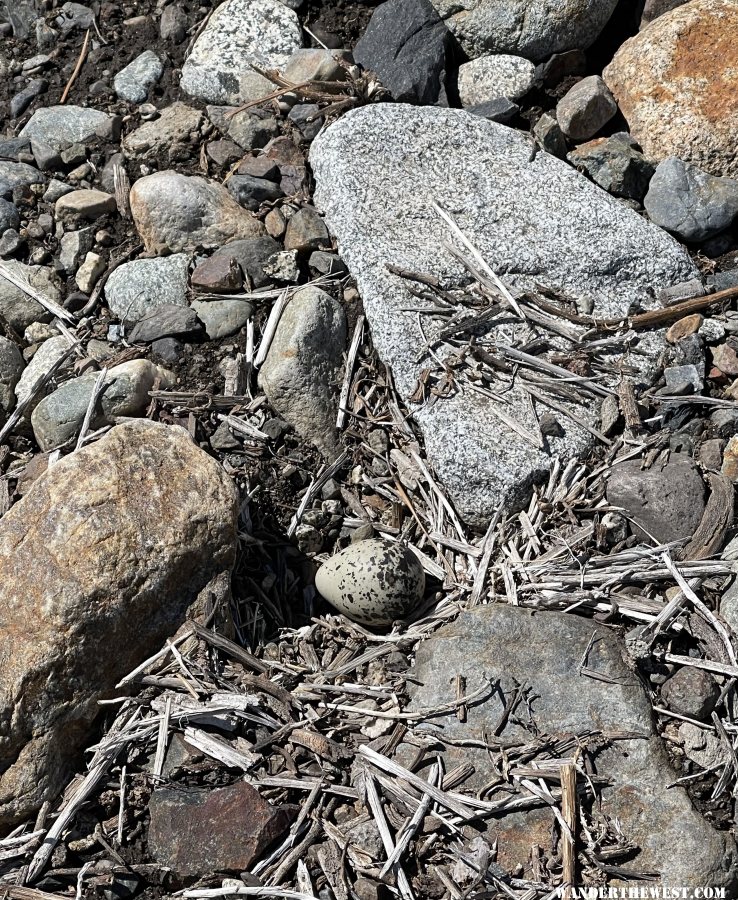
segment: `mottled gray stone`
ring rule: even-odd
[[[138,342],[149,343],[170,336],[193,333],[199,331],[201,327],[195,311],[187,306],[167,304],[159,306],[148,315],[137,323],[129,335],[129,340],[133,343]]]
[[[337,453],[337,390],[346,338],[346,321],[342,306],[328,294],[316,287],[306,287],[295,293],[282,315],[267,357],[259,372],[259,381],[273,408],[305,438],[315,444],[327,458]]]
[[[260,98],[273,90],[273,84],[250,67],[252,62],[265,69],[283,68],[294,51],[302,47],[302,32],[296,14],[277,0],[227,0],[216,9],[206,27],[197,40],[182,69],[181,87],[186,93],[212,103],[230,103],[237,104]]]
[[[530,741],[531,734],[552,735],[632,731],[639,736],[604,747],[591,747],[597,772],[613,781],[602,789],[602,813],[619,821],[626,840],[632,841],[641,849],[632,861],[617,863],[632,871],[658,871],[663,887],[686,889],[704,885],[733,887],[737,848],[729,835],[715,831],[693,807],[683,786],[670,786],[678,777],[652,724],[651,705],[638,678],[624,660],[622,643],[613,631],[578,616],[557,612],[533,612],[512,606],[496,604],[466,612],[418,646],[414,677],[409,683],[413,708],[427,709],[454,702],[458,674],[465,677],[468,693],[480,688],[483,677],[500,688],[482,703],[469,705],[466,722],[460,722],[454,714],[432,720],[444,738],[482,740],[494,731],[506,702],[519,684],[525,686],[531,705],[521,704],[498,738],[503,741]],[[467,787],[482,786],[490,777],[486,751],[464,747],[448,749],[446,756],[447,771],[457,762],[471,762],[477,767]],[[498,839],[498,859],[504,856],[519,824],[508,817],[498,817],[492,825]],[[604,675],[602,680],[585,675],[579,668],[584,655],[589,668]],[[529,860],[522,860],[525,878],[531,875]],[[550,828],[554,820],[550,810],[545,816]]]
[[[622,316],[635,299],[652,307],[652,292],[697,274],[688,254],[671,238],[589,182],[566,163],[540,151],[532,160],[530,141],[516,131],[460,111],[378,104],[348,113],[313,142],[310,158],[316,181],[315,202],[338,241],[339,251],[357,281],[376,346],[383,360],[391,365],[398,389],[407,401],[429,359],[416,360],[425,340],[418,330],[417,316],[400,310],[419,305],[403,280],[387,271],[387,264],[440,276],[448,285],[465,280],[465,270],[442,245],[450,230],[430,206],[433,200],[453,211],[458,224],[496,272],[515,272],[507,280],[522,287],[538,281],[592,305],[597,316]],[[592,437],[563,417],[563,437],[549,437],[547,450],[538,450],[500,423],[481,396],[467,392],[426,406],[410,406],[425,436],[427,451],[458,508],[468,520],[484,525],[499,505],[524,502],[533,480],[548,476],[552,455],[572,458],[589,447]],[[508,412],[532,432],[536,427],[524,394],[516,388],[506,394]],[[596,424],[599,404],[576,412]],[[435,328],[427,316],[423,325],[429,337]],[[660,345],[643,338],[650,355]]]
[[[69,341],[64,335],[57,335],[44,341],[33,356],[20,377],[15,389],[16,400],[19,404],[27,399],[33,386],[40,377],[48,372],[52,367],[65,353],[69,347]],[[62,374],[73,366],[75,356],[71,356],[58,371]],[[37,402],[45,394],[41,393],[37,398]]]
[[[269,283],[269,278],[264,272],[264,266],[271,257],[280,250],[280,245],[271,237],[265,235],[257,238],[233,241],[215,251],[215,256],[223,255],[232,257],[236,260],[254,288],[262,287]]]
[[[49,322],[52,316],[42,305],[5,279],[0,277],[0,317],[8,323],[17,333],[22,334],[28,326],[35,322]],[[58,302],[61,298],[60,291],[54,282],[51,271],[44,267],[27,265],[14,261],[9,261],[5,263],[17,275],[28,280],[32,286],[43,292],[46,296]]]
[[[187,29],[188,21],[187,16],[183,9],[177,4],[173,4],[165,7],[162,12],[160,22],[160,35],[163,41],[170,41],[176,44],[183,42],[187,35]]]
[[[41,184],[46,181],[46,177],[36,168],[26,163],[14,162],[6,160],[0,159],[0,178],[3,182],[7,182],[12,188],[34,184]]]
[[[535,82],[535,66],[528,60],[518,56],[503,54],[496,54],[478,58],[462,65],[458,73],[458,92],[462,106],[466,108],[479,105],[501,97],[514,101],[520,99],[531,90]]]
[[[261,149],[273,138],[279,134],[279,128],[276,120],[273,116],[261,115],[254,111],[243,111],[233,116],[227,120],[227,135],[244,150]]]
[[[186,306],[189,258],[187,254],[177,254],[167,257],[135,260],[121,265],[112,272],[105,285],[105,298],[111,312],[120,320],[128,324],[136,323],[149,316],[157,307],[165,305]]]
[[[190,135],[199,133],[202,116],[200,111],[178,101],[165,108],[156,120],[145,122],[123,139],[122,145],[126,155],[131,156],[158,153],[167,149],[170,159],[179,156],[183,148],[189,145]]]
[[[616,6],[618,0],[551,0],[545,3],[534,3],[529,0],[430,0],[471,58],[490,52],[517,54],[538,62],[554,53],[572,49],[585,49],[595,40],[607,22]]]
[[[69,144],[84,143],[97,135],[108,133],[112,125],[110,116],[106,113],[98,110],[70,105],[44,107],[36,110],[31,118],[21,131],[20,136],[29,140],[34,139],[58,151],[65,149]]]
[[[4,232],[8,229],[18,229],[20,225],[20,217],[17,208],[12,202],[0,198],[0,233]]]
[[[142,103],[146,100],[150,87],[157,83],[164,71],[163,61],[151,50],[146,50],[114,76],[113,86],[116,93],[120,98],[136,104]]]
[[[64,233],[59,242],[60,251],[59,256],[59,263],[67,273],[74,273],[83,258],[91,249],[94,243],[94,226]]]
[[[688,241],[701,241],[713,236],[728,227],[738,214],[738,180],[728,177],[713,176],[676,157],[669,157],[658,165],[650,183],[644,202],[647,213],[652,221]]]
[[[654,165],[637,150],[627,135],[617,134],[607,138],[600,138],[581,145],[568,155],[569,161],[578,168],[583,169],[595,183],[612,194],[641,202],[647,190],[655,169]]]
[[[617,105],[612,95],[600,76],[593,75],[585,78],[575,84],[558,103],[556,109],[556,117],[563,132],[570,139],[576,141],[584,141],[594,136],[617,112]]]
[[[16,400],[15,389],[24,369],[25,365],[23,358],[16,344],[0,335],[0,420],[4,419],[2,414],[11,412],[15,405]]]
[[[251,316],[253,309],[251,302],[229,298],[220,300],[200,301],[192,301],[191,306],[204,326],[207,335],[210,340],[215,340],[235,334],[245,325]]]

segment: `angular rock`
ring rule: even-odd
[[[59,359],[63,356],[69,347],[69,340],[61,334],[46,340],[41,344],[20,377],[15,389],[16,398],[18,403],[25,401],[30,394],[33,386],[40,377],[48,372]],[[70,357],[58,371],[60,375],[72,367],[75,357]],[[37,403],[45,393],[39,393],[36,398]]]
[[[240,289],[243,281],[241,270],[238,263],[232,256],[217,254],[197,265],[191,276],[191,286],[204,290],[217,293],[230,293]]]
[[[55,216],[58,221],[72,221],[80,219],[95,219],[107,214],[114,214],[117,209],[115,197],[102,191],[90,189],[72,191],[64,195],[55,204]]]
[[[106,264],[104,258],[98,253],[88,252],[84,261],[77,271],[75,276],[75,280],[80,290],[89,294],[100,276],[106,270]]]
[[[631,133],[641,146],[646,156],[657,161],[676,156],[714,175],[738,177],[738,156],[735,152],[735,135],[738,128],[738,67],[734,66],[736,39],[738,32],[738,4],[733,0],[692,0],[660,17],[640,33],[623,44],[603,72],[603,76],[630,128]]]
[[[222,299],[224,300],[192,301],[191,306],[204,326],[207,335],[210,340],[217,340],[234,334],[240,331],[246,324],[251,317],[253,310],[252,304],[248,301],[232,299]]]
[[[164,305],[187,306],[188,271],[189,259],[188,254],[176,254],[168,257],[135,260],[118,266],[110,275],[105,285],[105,298],[111,312],[121,321],[128,324],[136,323],[149,316],[158,307]]]
[[[227,787],[214,789],[179,786],[155,790],[148,805],[151,819],[148,835],[149,845],[156,861],[180,876],[199,876],[203,872],[239,872],[250,867],[265,849],[288,829],[292,818],[290,810],[276,808],[262,798],[255,788],[243,781]]]
[[[318,104],[308,103],[297,103],[290,111],[288,115],[288,121],[298,129],[302,137],[306,141],[312,141],[319,132],[323,125],[325,120],[320,114],[320,108]]]
[[[271,257],[280,250],[280,245],[272,238],[267,235],[249,239],[233,241],[216,250],[214,256],[232,257],[236,260],[254,288],[262,287],[268,284],[270,279],[264,272],[264,266]]]
[[[66,272],[71,274],[76,271],[82,259],[92,248],[94,241],[94,229],[91,227],[68,232],[62,235],[59,244],[60,248],[59,263]]]
[[[688,241],[701,241],[719,233],[729,226],[738,214],[738,180],[710,175],[676,157],[669,157],[657,166],[644,201],[644,205],[651,221]]]
[[[90,373],[72,379],[62,384],[38,403],[30,417],[36,441],[44,452],[60,447],[76,438],[80,431],[98,375]],[[172,374],[145,359],[137,359],[111,368],[106,377],[105,386],[101,394],[91,424],[92,430],[114,422],[116,417],[140,415],[149,403],[148,393],[159,378],[162,388],[173,386],[175,380]]]
[[[4,199],[0,199],[0,233],[4,233],[6,230],[11,229],[17,230],[20,225],[20,216],[14,203]]]
[[[75,143],[84,143],[97,136],[109,136],[114,127],[113,118],[106,113],[94,109],[69,105],[44,107],[35,111],[31,118],[21,131],[19,136],[28,140],[36,140],[58,152]]]
[[[529,711],[518,705],[519,722],[508,721],[499,740],[529,742],[531,734],[552,735],[632,731],[639,737],[615,741],[610,747],[590,746],[598,774],[605,774],[614,784],[602,788],[602,813],[619,821],[625,838],[641,848],[634,859],[617,863],[627,870],[660,872],[662,886],[683,889],[704,885],[732,887],[737,852],[732,838],[714,830],[692,805],[683,786],[670,786],[678,777],[670,765],[663,744],[653,728],[651,705],[638,679],[623,659],[623,644],[611,630],[574,615],[556,612],[532,612],[500,603],[462,613],[457,620],[420,644],[411,683],[412,708],[426,709],[455,701],[456,675],[465,677],[469,693],[482,685],[482,678],[500,686],[486,701],[469,707],[466,724],[451,715],[433,719],[444,738],[483,740],[499,722],[505,700],[509,700],[517,686],[524,684],[531,701]],[[488,776],[488,761],[484,751],[452,747],[444,754],[447,770],[462,760],[477,767],[467,786],[482,786]],[[494,822],[499,860],[514,843],[520,817],[502,816]],[[522,864],[524,879],[532,874],[528,853],[532,837],[528,825]],[[587,666],[603,675],[607,681],[578,674],[582,657],[587,656]],[[550,829],[554,818],[547,812],[544,819]]]
[[[283,251],[276,253],[264,264],[263,271],[266,277],[278,281],[293,283],[297,283],[300,278],[300,268],[298,260],[298,251],[293,250],[291,251]]]
[[[3,413],[9,413],[13,410],[16,401],[15,390],[25,367],[23,358],[16,344],[0,335],[0,420],[3,420]]]
[[[446,103],[446,75],[451,47],[451,34],[429,0],[386,0],[374,12],[364,34],[354,48],[354,60],[363,67],[376,73],[382,83],[397,101],[429,104]]]
[[[146,101],[149,89],[158,82],[164,70],[164,65],[161,59],[151,50],[146,50],[114,76],[113,86],[118,97],[131,103],[139,104]]]
[[[465,270],[442,246],[450,231],[431,206],[432,200],[455,212],[456,221],[495,272],[517,272],[506,280],[521,287],[539,282],[593,304],[596,316],[623,315],[636,297],[648,306],[653,291],[694,276],[697,272],[685,251],[670,237],[578,174],[566,163],[541,152],[531,159],[531,142],[513,130],[458,111],[378,104],[351,112],[321,133],[312,145],[310,159],[316,179],[315,202],[338,241],[339,251],[357,281],[374,340],[381,358],[392,367],[398,389],[405,400],[414,394],[426,360],[416,360],[424,341],[413,318],[402,313],[400,308],[418,305],[403,279],[388,272],[387,265],[439,275],[446,284],[465,283]],[[484,527],[500,503],[524,502],[532,480],[549,475],[550,453],[530,446],[500,423],[480,396],[469,393],[412,409],[425,437],[428,454],[463,516]],[[550,452],[569,458],[583,451],[592,439],[564,418],[564,438],[549,438]],[[505,396],[513,404],[505,409],[528,429],[536,429],[524,396],[513,390]],[[597,409],[584,412],[595,424]]]
[[[458,73],[458,93],[462,106],[466,108],[476,106],[503,97],[513,101],[520,99],[531,90],[535,81],[535,66],[528,60],[518,56],[497,54],[477,58],[460,66]]]
[[[215,248],[235,238],[255,237],[263,233],[263,226],[236,203],[222,185],[209,182],[197,176],[184,176],[172,171],[165,171],[144,177],[135,182],[130,192],[130,205],[135,225],[149,252],[176,251],[194,247]]]
[[[279,127],[274,117],[252,110],[239,112],[227,120],[227,135],[244,150],[260,149],[279,134]]]
[[[181,89],[190,95],[212,103],[238,104],[261,98],[273,90],[273,84],[250,67],[252,62],[264,69],[283,69],[293,52],[302,47],[302,32],[296,14],[277,0],[226,0],[213,13],[206,27],[197,40],[182,69]]]
[[[5,321],[19,334],[23,334],[26,328],[35,322],[47,322],[51,320],[51,315],[42,305],[5,279],[0,277],[0,317]],[[10,261],[5,264],[17,275],[27,280],[35,288],[57,302],[61,299],[60,291],[54,282],[51,271],[45,267],[24,265],[15,261]]]
[[[622,508],[628,517],[634,521],[637,533],[644,538],[650,533],[660,543],[691,538],[700,523],[705,506],[703,481],[694,463],[686,455],[672,454],[667,464],[662,468],[657,464],[648,469],[641,469],[641,462],[636,459],[614,465],[606,489],[607,500],[611,505]]]
[[[346,70],[341,63],[348,63],[350,55],[345,50],[307,49],[298,49],[292,55],[282,72],[283,78],[293,84],[298,84],[309,81],[343,81],[346,77]]]
[[[280,181],[281,177],[278,165],[273,161],[265,157],[262,156],[258,157],[247,157],[241,161],[236,171],[238,175],[247,175],[276,182]]]
[[[315,208],[311,206],[303,206],[289,219],[284,240],[285,250],[296,250],[300,252],[312,251],[331,246],[330,235],[323,219]]]
[[[254,177],[249,175],[232,175],[226,183],[228,191],[242,208],[254,211],[259,209],[262,203],[275,201],[284,195],[280,186],[271,181]]]
[[[189,147],[190,135],[198,133],[202,120],[202,112],[178,101],[164,109],[156,121],[146,122],[125,137],[122,144],[125,153],[129,156],[155,154],[167,150],[170,159],[179,158],[184,148]]]
[[[272,407],[306,439],[315,444],[328,459],[336,455],[338,445],[336,428],[337,408],[336,387],[338,383],[346,341],[346,319],[341,305],[325,292],[315,287],[305,287],[295,293],[283,312],[266,359],[259,372],[259,381]]]
[[[195,311],[187,306],[173,305],[168,304],[159,306],[143,319],[139,320],[129,335],[129,342],[134,343],[138,342],[151,343],[159,339],[171,336],[195,333],[199,331],[201,327]]]
[[[458,40],[469,57],[474,58],[490,52],[516,54],[535,61],[541,60],[555,53],[573,49],[584,50],[592,44],[604,27],[615,8],[617,0],[553,0],[547,3],[532,3],[528,0],[431,0],[434,6]]]
[[[618,112],[616,102],[603,80],[599,76],[593,75],[585,78],[575,84],[558,103],[556,109],[556,118],[564,134],[573,141],[589,140]]]
[[[687,0],[645,0],[641,14],[640,31],[647,25],[658,17],[687,2]]]
[[[45,176],[36,168],[26,163],[16,162],[0,159],[0,179],[9,185],[11,190],[16,187],[22,187],[33,184],[43,184],[46,180]]]
[[[559,124],[554,117],[546,113],[544,113],[533,128],[533,133],[536,141],[543,150],[559,158],[565,158],[567,154],[567,145],[566,140]]]
[[[0,521],[0,685],[0,760],[0,830],[27,817],[62,790],[82,746],[89,744],[91,724],[99,714],[98,700],[115,695],[115,684],[162,645],[182,625],[188,608],[207,583],[232,567],[236,540],[236,496],[231,482],[218,464],[192,442],[185,430],[143,420],[115,427],[99,441],[65,458],[37,479],[30,491]],[[102,647],[115,648],[115,652],[101,652]]]
[[[709,721],[710,715],[720,695],[720,688],[711,674],[703,670],[688,666],[684,666],[668,679],[661,687],[661,696],[667,707],[675,713],[693,719]]]
[[[624,135],[613,135],[613,137],[597,139],[581,145],[569,154],[567,158],[575,167],[585,171],[594,182],[613,195],[639,201],[643,200],[655,170],[655,166],[642,155]]]
[[[49,86],[49,82],[43,78],[37,78],[31,80],[24,89],[13,96],[10,105],[10,112],[11,118],[16,118],[22,115],[35,98],[39,96],[47,90]]]

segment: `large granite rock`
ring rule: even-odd
[[[387,265],[440,276],[450,285],[464,279],[464,269],[443,245],[450,229],[430,206],[433,201],[454,212],[457,222],[492,267],[514,285],[542,283],[592,305],[596,317],[622,316],[636,299],[648,305],[654,291],[697,274],[686,252],[670,237],[609,196],[563,162],[541,151],[532,158],[530,142],[518,132],[461,111],[378,104],[348,114],[321,134],[312,144],[311,159],[316,181],[316,203],[339,244],[339,251],[357,280],[376,346],[383,360],[391,366],[400,392],[407,400],[416,390],[419,374],[430,362],[417,356],[425,343],[415,314],[401,311],[421,305],[403,279],[387,271]],[[589,434],[562,417],[563,436],[549,438],[548,452],[525,442],[494,415],[486,398],[468,391],[428,406],[410,406],[425,435],[427,451],[458,508],[468,520],[483,526],[501,502],[523,503],[533,479],[548,475],[553,453],[568,458],[590,446]],[[537,428],[524,395],[515,388],[506,394],[507,410],[527,429]],[[595,425],[596,403],[589,408],[577,407],[577,412]],[[430,316],[422,317],[427,337],[439,329]],[[644,341],[652,360],[658,341],[647,336]]]
[[[693,0],[661,16],[637,35],[624,43],[602,74],[630,127],[630,131],[648,158],[658,160],[674,155],[715,175],[738,176],[738,159],[735,136],[738,125],[738,68],[735,63],[738,34],[738,0]]]
[[[620,823],[625,838],[640,847],[640,853],[629,863],[617,863],[635,871],[655,871],[661,875],[661,885],[668,888],[723,887],[734,886],[737,856],[735,844],[729,836],[716,832],[693,807],[683,787],[669,787],[678,777],[652,724],[651,705],[637,676],[624,661],[622,644],[612,630],[563,612],[532,612],[507,605],[494,605],[462,613],[458,619],[419,645],[413,678],[409,683],[414,706],[425,709],[454,702],[457,674],[465,677],[469,694],[480,686],[481,673],[500,688],[487,701],[469,706],[465,724],[453,715],[433,718],[439,737],[483,741],[493,733],[502,713],[504,701],[511,697],[517,685],[523,685],[531,704],[521,703],[499,736],[502,741],[530,742],[536,735],[633,732],[640,736],[612,743],[609,749],[591,745],[597,774],[613,780],[611,786],[602,788],[602,812]],[[494,819],[491,828],[498,841],[498,861],[521,862],[530,878],[529,859],[515,859],[516,835],[529,819],[527,849],[534,840],[533,825],[539,818],[534,812]],[[477,768],[467,787],[481,786],[489,780],[489,759],[486,752],[467,747],[447,751],[447,772],[456,762],[469,761]],[[587,668],[603,676],[602,680],[579,672],[584,657]],[[544,820],[549,830],[554,820],[551,811],[543,811]]]
[[[458,39],[466,53],[472,58],[488,52],[511,53],[537,61],[558,52],[575,49],[585,49],[596,39],[615,8],[617,0],[549,0],[545,3],[528,0],[430,0]]]
[[[258,236],[264,233],[263,225],[238,205],[223,186],[196,176],[185,176],[172,171],[163,171],[144,177],[135,182],[130,193],[130,206],[135,224],[148,252],[179,251],[188,248],[202,247],[208,249],[215,248],[232,239]]]
[[[253,63],[264,69],[283,68],[294,51],[302,47],[302,31],[296,14],[278,0],[227,0],[216,9],[206,27],[197,40],[182,69],[181,87],[186,93],[211,103],[237,104],[260,98],[273,90],[273,84],[251,68]]]
[[[99,712],[98,700],[114,695],[114,685],[177,630],[198,593],[214,578],[232,567],[235,550],[237,506],[233,486],[218,464],[193,443],[184,429],[137,420],[114,428],[98,442],[67,457],[39,477],[27,495],[0,520],[0,748],[0,833],[58,794],[82,745],[92,737],[89,727]]]

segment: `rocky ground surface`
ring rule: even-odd
[[[738,896],[735,799],[738,788],[738,544],[734,516],[738,463],[738,0],[563,0],[537,5],[515,0],[334,0],[144,0],[129,2],[0,1],[0,701],[0,896],[20,900],[251,896],[353,900],[571,897],[571,886],[711,887]]]

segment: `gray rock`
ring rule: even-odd
[[[3,417],[1,413],[10,413],[14,408],[16,401],[15,389],[25,367],[23,358],[16,344],[4,337],[0,336],[0,421]]]
[[[0,179],[9,184],[11,188],[27,186],[33,184],[43,184],[46,180],[45,176],[36,168],[26,163],[16,162],[0,159]]]
[[[661,688],[661,697],[668,709],[680,715],[697,720],[708,720],[720,694],[720,688],[711,674],[703,670],[689,666],[684,666],[668,679]]]
[[[40,401],[30,417],[35,438],[42,451],[46,452],[72,442],[79,434],[99,373],[90,373],[66,381]],[[137,359],[111,368],[108,372],[103,390],[90,426],[93,430],[114,422],[117,417],[132,417],[140,414],[150,402],[148,393],[159,378],[162,388],[172,387],[176,379],[171,373],[147,360]]]
[[[645,208],[652,221],[688,241],[700,241],[715,235],[728,227],[738,214],[738,180],[727,177],[713,176],[676,157],[669,157],[657,166],[644,201]]]
[[[28,153],[29,145],[29,140],[25,138],[0,137],[0,156],[3,160],[16,161],[22,161],[21,156]]]
[[[683,749],[686,756],[702,768],[706,770],[713,769],[717,766],[729,763],[729,754],[726,747],[717,735],[689,722],[679,724],[679,737],[683,743]]]
[[[70,274],[76,271],[81,261],[91,249],[94,243],[94,226],[64,233],[59,242],[60,249],[59,260],[60,264],[65,271]]]
[[[443,247],[449,228],[431,208],[432,200],[453,211],[461,228],[496,272],[519,272],[508,281],[521,287],[538,281],[592,304],[597,316],[623,315],[635,298],[648,305],[653,291],[697,274],[687,254],[676,242],[586,180],[566,163],[540,152],[532,159],[530,141],[517,132],[460,111],[378,104],[349,113],[314,140],[310,156],[316,182],[315,202],[338,241],[339,251],[357,281],[376,347],[382,359],[391,366],[401,396],[410,398],[426,361],[416,361],[422,341],[415,317],[403,314],[400,308],[418,305],[404,281],[387,271],[387,264],[438,275],[448,284],[465,283],[466,271]],[[538,451],[500,424],[481,397],[466,394],[412,409],[425,437],[427,451],[454,502],[466,518],[485,527],[498,505],[525,501],[532,480],[548,476],[551,460],[548,451]],[[583,451],[592,438],[564,419],[565,437],[549,439],[550,452],[568,458]],[[511,404],[506,410],[529,429],[535,428],[525,397],[514,390],[506,395]],[[598,409],[588,410],[595,425]]]
[[[17,230],[20,225],[20,217],[16,206],[11,202],[4,199],[0,199],[0,234],[9,229]]]
[[[64,356],[69,347],[69,340],[64,335],[57,335],[44,341],[33,356],[21,375],[15,389],[16,400],[19,404],[25,401],[31,393],[33,386],[39,378],[47,373],[60,358]],[[61,376],[74,365],[74,357],[70,357],[58,371]],[[49,391],[48,386],[44,393],[37,394],[36,403]]]
[[[60,169],[62,166],[61,156],[59,151],[36,138],[31,139],[31,148],[35,162],[39,169],[43,172]]]
[[[138,342],[149,343],[165,337],[178,335],[189,334],[199,331],[201,326],[195,311],[186,306],[166,304],[159,306],[143,319],[139,320],[129,335],[130,342],[134,343]]]
[[[73,30],[83,31],[93,27],[94,15],[94,10],[88,6],[71,0],[67,0],[61,8],[59,16],[55,22],[64,35]]]
[[[566,140],[559,124],[554,117],[546,113],[544,113],[533,128],[533,132],[535,139],[540,147],[548,153],[562,159],[566,157],[567,151],[567,147]]]
[[[152,353],[168,365],[175,365],[181,361],[183,352],[183,346],[180,341],[170,337],[157,340],[152,343],[151,348]]]
[[[608,21],[618,0],[557,0],[544,4],[532,3],[528,0],[432,0],[434,6],[458,40],[469,57],[474,58],[489,52],[514,54],[538,61],[558,52],[574,49],[584,50],[592,44]]]
[[[311,142],[323,126],[325,120],[320,114],[320,108],[318,104],[310,103],[297,103],[290,111],[288,115],[288,121],[298,129],[303,139]]]
[[[11,25],[15,37],[20,40],[24,40],[30,33],[32,28],[40,13],[39,4],[34,0],[25,0],[25,2],[18,2],[18,0],[1,0],[0,5],[0,17]]]
[[[208,249],[218,247],[232,239],[254,237],[264,233],[263,225],[237,204],[223,186],[196,176],[184,176],[172,171],[164,171],[139,179],[133,186],[130,196],[130,204],[135,225],[149,252],[180,251],[187,248],[202,247]]]
[[[697,277],[661,290],[657,294],[657,300],[661,306],[669,306],[685,300],[704,296],[706,292],[705,288],[700,277]]]
[[[121,321],[127,324],[137,323],[148,317],[160,306],[186,306],[189,258],[187,254],[176,254],[168,257],[135,260],[118,266],[110,275],[105,285],[105,298],[111,312]]]
[[[603,788],[601,813],[618,821],[626,839],[641,849],[632,861],[617,863],[630,871],[660,873],[662,887],[693,888],[705,884],[728,887],[733,885],[736,850],[732,837],[714,830],[692,805],[683,786],[669,786],[678,778],[654,729],[650,703],[638,679],[625,662],[622,643],[613,631],[576,616],[557,612],[534,612],[500,603],[466,612],[419,645],[413,678],[409,683],[413,708],[426,709],[454,702],[457,676],[465,677],[468,693],[487,683],[500,685],[485,701],[471,705],[463,724],[454,714],[435,718],[431,727],[450,740],[483,740],[499,723],[504,704],[519,685],[525,685],[531,707],[517,706],[517,721],[509,720],[498,740],[528,742],[532,736],[632,731],[639,737],[590,748],[598,774],[604,774],[614,783]],[[462,760],[477,767],[466,786],[480,788],[488,777],[488,759],[483,749],[451,748],[444,754],[447,771]],[[493,822],[499,854],[509,860],[521,824],[520,817],[503,816]],[[528,854],[531,840],[530,814],[525,815],[525,855],[520,861],[523,879],[532,875]],[[608,681],[579,674],[580,661],[587,655],[587,666],[603,675]],[[548,829],[552,820],[549,812],[545,819]]]
[[[18,253],[23,246],[23,240],[15,229],[6,229],[0,238],[0,258],[6,259],[11,257]]]
[[[605,139],[598,139],[579,146],[567,156],[569,161],[579,169],[585,171],[596,184],[616,196],[642,201],[655,170],[654,164],[649,161],[622,135],[615,135]]]
[[[20,137],[37,141],[59,151],[74,143],[84,143],[97,136],[108,136],[114,127],[113,118],[106,113],[95,109],[69,105],[44,107],[36,110],[31,118],[20,133]]]
[[[197,40],[182,69],[181,89],[190,95],[212,103],[227,103],[238,104],[261,98],[273,90],[273,84],[250,67],[252,62],[265,69],[283,69],[294,51],[302,47],[302,31],[296,14],[277,0],[226,0],[213,13],[206,27]]]
[[[272,255],[269,260],[265,263],[263,269],[264,273],[268,278],[283,282],[296,283],[300,280],[300,268],[298,260],[298,251],[294,250],[290,251],[281,251]]]
[[[43,78],[34,78],[23,89],[12,97],[10,105],[10,112],[11,118],[16,118],[22,115],[30,105],[34,99],[44,93],[49,88],[49,82]]]
[[[690,539],[699,525],[705,507],[703,482],[698,470],[689,457],[681,454],[672,454],[663,469],[657,463],[649,469],[642,470],[640,461],[636,459],[616,464],[609,477],[606,494],[609,503],[624,510],[627,516],[633,520],[637,533],[644,537],[650,533],[660,543]]]
[[[127,156],[152,155],[166,151],[170,159],[180,158],[184,151],[189,150],[191,135],[198,135],[202,119],[202,112],[178,101],[164,109],[156,120],[144,123],[124,138],[122,145]]]
[[[576,83],[558,103],[556,109],[556,118],[564,134],[569,138],[575,141],[589,140],[617,113],[617,104],[600,76],[591,75]]]
[[[272,238],[267,235],[249,239],[233,241],[216,250],[214,255],[225,255],[236,259],[242,271],[248,278],[255,289],[269,284],[270,279],[264,272],[264,266],[271,256],[280,251],[280,245]]]
[[[346,274],[347,268],[341,257],[336,254],[324,251],[314,251],[310,256],[308,263],[311,268],[324,275]]]
[[[163,61],[151,50],[146,50],[115,75],[113,82],[114,89],[118,97],[129,102],[138,104],[143,103],[146,99],[150,88],[159,81],[164,70]]]
[[[70,192],[75,188],[59,180],[52,178],[49,182],[48,186],[43,196],[44,201],[48,203],[54,203],[61,197]]]
[[[211,340],[217,340],[234,334],[240,331],[251,317],[253,310],[252,304],[247,301],[232,299],[203,301],[192,301],[191,306],[204,326],[207,336]]]
[[[210,444],[213,449],[217,451],[228,452],[237,451],[242,448],[242,442],[237,439],[232,432],[227,422],[221,422],[212,435],[210,439]]]
[[[477,58],[460,66],[458,73],[458,93],[462,106],[466,108],[476,106],[503,97],[513,101],[520,99],[531,90],[535,82],[535,66],[528,60],[518,56],[497,54]]]
[[[160,22],[160,35],[163,41],[170,41],[175,44],[181,43],[186,39],[188,22],[187,16],[183,9],[177,4],[172,4],[165,7],[162,11]]]
[[[276,119],[272,116],[260,114],[252,110],[238,113],[227,121],[227,135],[244,150],[262,149],[273,138],[279,134],[279,129]]]
[[[28,326],[35,322],[50,322],[51,314],[40,304],[4,278],[0,278],[0,317],[5,321],[19,334],[23,334]],[[10,261],[5,264],[16,274],[29,281],[31,285],[53,300],[60,301],[61,295],[50,270],[39,266],[28,266],[15,261]]]
[[[337,405],[336,388],[338,383],[346,341],[346,321],[342,306],[329,295],[316,287],[306,287],[296,292],[284,310],[266,359],[259,372],[259,382],[276,412],[296,429],[301,436],[315,444],[327,458],[335,455],[338,447],[336,429]]]
[[[284,244],[286,250],[296,250],[300,252],[312,251],[331,246],[330,236],[324,220],[313,206],[303,206],[289,219],[285,235]]]
[[[322,49],[301,49],[294,51],[282,73],[285,79],[293,84],[297,84],[309,81],[343,81],[346,77],[346,71],[340,62],[349,63],[351,55],[344,50],[328,50]]]
[[[228,191],[242,208],[254,211],[259,209],[262,203],[275,201],[284,195],[280,186],[268,180],[254,177],[249,175],[232,175],[226,183]]]
[[[668,394],[673,394],[678,395],[692,393],[700,393],[704,387],[704,371],[700,372],[696,366],[692,364],[668,367],[664,369],[665,389]]]
[[[431,104],[446,102],[446,75],[451,47],[451,33],[428,0],[386,0],[374,12],[364,34],[354,48],[354,60],[363,67],[376,73],[382,83],[398,101]]]
[[[473,106],[467,108],[467,112],[480,116],[488,120],[505,124],[513,120],[520,111],[520,107],[503,96],[497,99]]]

